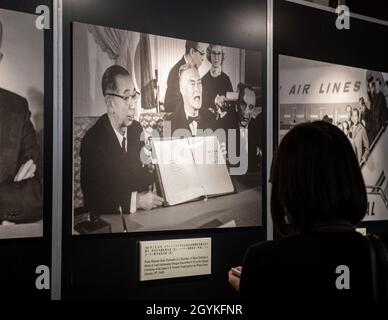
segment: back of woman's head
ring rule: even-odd
[[[271,211],[274,224],[283,235],[289,232],[290,226],[293,231],[304,233],[309,232],[318,223],[336,220],[345,220],[355,225],[363,219],[367,209],[367,196],[364,182],[358,162],[352,147],[348,139],[340,129],[335,126],[323,121],[318,121],[311,123],[304,123],[293,128],[282,140],[273,161],[271,173],[272,190],[271,199]]]

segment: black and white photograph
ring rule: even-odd
[[[43,237],[43,139],[44,107],[44,32],[35,27],[35,15],[0,9],[0,239],[31,237]]]
[[[247,227],[262,226],[262,189],[264,114],[265,108],[262,97],[262,57],[260,52],[224,46],[216,43],[207,43],[74,22],[72,26],[73,55],[72,60],[73,168],[73,234],[109,233]]]
[[[388,74],[380,72],[287,56],[279,55],[279,142],[286,133],[297,124],[319,120],[327,121],[339,127],[349,139],[360,165],[366,186],[368,198],[368,210],[364,221],[388,220],[388,183],[387,179],[388,167],[387,155],[388,149]]]

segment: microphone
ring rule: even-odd
[[[155,76],[154,83],[155,89],[158,89],[158,69],[155,69]]]
[[[155,69],[155,83],[154,81],[156,92],[156,108],[157,112],[161,111],[159,109],[159,94],[158,77],[158,69]]]

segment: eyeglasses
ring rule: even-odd
[[[216,52],[212,51],[211,54],[212,56],[217,57],[218,57],[222,55],[222,52]]]
[[[242,108],[240,109],[246,110],[244,109],[248,108],[250,112],[252,110],[256,107],[254,105],[250,104],[248,105],[246,102],[242,101],[238,103],[240,104],[238,105]]]
[[[202,56],[206,55],[205,54],[205,52],[203,52],[195,48],[192,48]]]
[[[137,91],[132,95],[126,95],[124,96],[112,93],[106,93],[105,95],[117,97],[122,99],[126,103],[135,104],[138,100],[138,98],[140,94],[141,93]]]

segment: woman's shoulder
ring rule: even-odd
[[[249,247],[248,254],[252,256],[258,256],[262,257],[265,255],[272,255],[287,256],[299,253],[304,254],[309,251],[319,248],[320,252],[327,250],[335,250],[335,248],[342,250],[346,249],[348,246],[351,251],[356,250],[361,247],[367,247],[368,243],[366,238],[357,232],[319,232],[301,235],[295,235],[278,240],[267,241],[255,244]]]
[[[276,240],[270,240],[257,243],[254,244],[250,246],[248,250],[254,252],[262,252],[271,251],[284,247],[288,247],[301,240],[302,236],[298,235],[294,235],[288,237]]]

